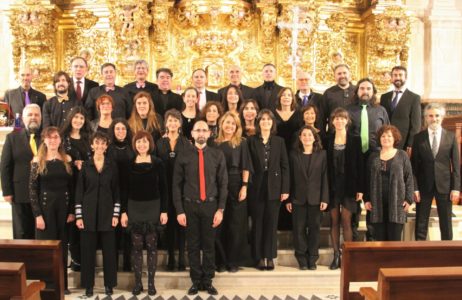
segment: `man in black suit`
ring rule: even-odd
[[[192,83],[193,85],[199,93],[199,96],[198,107],[200,111],[205,106],[206,102],[213,101],[220,101],[220,99],[217,93],[207,90],[206,89],[207,79],[207,75],[204,69],[197,69],[193,71],[192,76]]]
[[[31,161],[36,154],[40,141],[41,110],[37,103],[26,105],[22,113],[23,122],[25,127],[15,130],[7,135],[5,143],[3,147],[0,166],[1,182],[4,200],[12,205],[13,239],[34,239],[35,235],[35,219],[32,212],[29,194],[29,182]]]
[[[334,67],[334,74],[335,80],[337,84],[325,90],[325,91],[322,97],[321,104],[322,127],[319,129],[324,133],[329,123],[330,116],[334,109],[338,107],[346,108],[349,104],[353,103],[354,99],[356,86],[350,82],[351,78],[350,69],[348,65],[344,64],[340,64]]]
[[[258,102],[260,109],[268,108],[274,113],[276,109],[276,105],[277,99],[279,93],[283,87],[279,85],[275,82],[276,74],[276,69],[275,65],[269,63],[264,65],[262,72],[264,83],[260,86],[254,89],[254,94],[253,98]]]
[[[240,66],[234,65],[229,68],[228,74],[230,82],[231,83],[227,86],[219,89],[218,92],[219,97],[223,104],[224,102],[225,104],[228,89],[230,85],[233,85],[238,86],[242,94],[244,99],[248,99],[252,98],[254,91],[254,89],[241,83],[241,76],[242,78]]]
[[[143,91],[148,92],[151,96],[152,100],[153,99],[158,90],[158,86],[151,82],[147,81],[147,77],[149,72],[149,67],[148,63],[144,60],[137,60],[134,65],[135,81],[127,84],[124,88],[128,94],[131,102],[132,103],[135,96],[138,92]]]
[[[397,127],[401,133],[402,139],[398,147],[407,151],[410,156],[414,135],[420,131],[421,127],[421,103],[420,96],[407,89],[405,85],[407,77],[407,68],[400,66],[395,66],[391,71],[392,82],[395,88],[394,90],[384,94],[381,96],[380,103],[386,110],[391,121],[391,124]]]
[[[41,109],[46,100],[46,95],[36,90],[31,87],[32,79],[32,73],[30,67],[27,65],[25,65],[20,68],[19,76],[20,78],[20,87],[13,89],[5,91],[4,101],[9,105],[10,109],[10,117],[15,118],[17,114],[21,115],[25,106],[33,103],[37,104]]]
[[[59,71],[54,75],[53,79],[53,83],[56,96],[49,99],[43,106],[43,128],[50,126],[62,127],[60,126],[66,122],[68,114],[71,112],[74,107],[82,105],[80,101],[76,99],[76,93],[69,93],[69,87],[71,84],[71,80],[68,74],[63,71]]]
[[[318,110],[318,112],[316,116],[316,120],[315,124],[318,129],[322,126],[321,123],[320,107],[322,96],[320,93],[313,92],[311,88],[311,74],[305,71],[299,71],[297,74],[297,79],[296,81],[298,89],[295,96],[296,101],[300,110],[309,104],[315,105]]]
[[[428,127],[414,136],[411,159],[415,181],[416,222],[415,235],[415,240],[426,240],[427,236],[429,218],[432,200],[435,197],[437,206],[441,236],[441,240],[452,240],[453,236],[452,227],[452,201],[458,201],[460,192],[460,172],[458,143],[453,132],[448,131],[442,128],[442,123],[445,113],[445,108],[439,104],[428,104],[424,110],[425,121]]]
[[[72,74],[71,83],[69,87],[69,95],[74,96],[76,100],[80,101],[84,105],[85,105],[89,92],[92,88],[100,86],[98,83],[85,77],[88,71],[88,65],[86,60],[82,57],[74,57],[71,61],[71,70]]]
[[[101,73],[103,78],[104,84],[90,90],[85,106],[90,120],[98,118],[99,114],[96,107],[96,100],[101,96],[105,94],[111,96],[114,102],[112,117],[113,119],[120,118],[129,119],[132,109],[132,103],[127,92],[122,87],[115,85],[116,77],[116,68],[114,64],[110,63],[104,63],[101,67]]]
[[[155,109],[157,113],[164,117],[165,112],[170,109],[175,109],[181,112],[183,107],[183,101],[181,96],[171,91],[172,81],[173,75],[172,71],[168,68],[159,68],[156,72],[157,84],[159,88],[154,94],[153,100]]]

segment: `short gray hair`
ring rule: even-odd
[[[134,68],[136,68],[136,66],[140,64],[144,65],[147,69],[149,69],[149,65],[147,61],[143,59],[139,59],[141,60],[136,60],[134,64]]]
[[[337,64],[334,68],[334,73],[338,68],[342,67],[345,67],[349,72],[350,70],[350,68],[347,64],[343,63],[339,63],[341,64]]]
[[[424,111],[424,116],[427,116],[428,111],[432,109],[435,109],[440,111],[441,112],[441,116],[444,118],[446,114],[446,109],[444,104],[438,103],[429,103],[425,106]]]
[[[31,103],[31,104],[26,105],[23,110],[22,115],[27,115],[28,111],[32,109],[38,109],[40,113],[41,116],[41,109],[39,105],[35,103]]]

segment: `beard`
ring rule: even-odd
[[[195,142],[196,143],[199,145],[204,145],[206,143],[207,139],[203,137],[200,137],[196,139]]]
[[[34,121],[30,121],[28,125],[27,124],[27,129],[33,133],[34,133],[40,128],[40,124],[38,122]]]
[[[368,104],[370,102],[371,98],[371,97],[367,95],[364,95],[360,97],[360,104],[363,105]]]
[[[440,125],[436,123],[431,123],[427,126],[432,130],[436,130],[438,129]]]
[[[405,81],[398,79],[394,81],[393,80],[393,85],[397,88],[398,88],[402,87],[405,83]]]

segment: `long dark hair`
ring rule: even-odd
[[[238,86],[231,84],[226,88],[226,90],[224,94],[223,93],[222,104],[225,112],[229,111],[229,108],[227,98],[228,91],[231,89],[234,89],[238,95],[237,111],[239,111],[239,109],[244,100],[244,98],[241,91]]]
[[[301,135],[304,130],[310,130],[313,135],[315,140],[313,144],[313,152],[317,152],[322,150],[323,149],[321,139],[315,128],[309,125],[304,125],[299,131],[297,137],[296,149],[297,149],[302,152],[304,151],[304,148],[300,138]]]
[[[121,123],[126,127],[127,134],[123,142],[128,142],[126,143],[130,144],[132,140],[132,132],[127,120],[123,118],[118,118],[114,119],[109,128],[108,133],[109,138],[111,143],[113,143],[117,142],[114,131],[115,127],[116,124]]]
[[[87,116],[87,114],[85,108],[81,106],[76,106],[68,113],[66,121],[61,127],[60,132],[60,134],[63,139],[70,136],[70,135],[72,131],[72,121],[75,116],[75,115],[80,114],[84,116],[84,123],[81,129],[80,128],[80,133],[81,139],[88,142],[92,133],[91,127],[90,126],[90,122]]]

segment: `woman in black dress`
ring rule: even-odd
[[[202,108],[200,119],[205,120],[207,123],[209,127],[210,133],[210,138],[211,140],[215,139],[218,135],[219,128],[218,123],[218,121],[223,114],[223,109],[222,105],[218,102],[214,101],[210,101],[206,103],[206,105]]]
[[[324,211],[329,203],[327,165],[326,152],[322,149],[321,140],[314,127],[310,126],[305,126],[300,129],[297,145],[290,153],[291,185],[290,202],[286,204],[287,210],[292,213],[293,221],[293,228],[295,255],[301,270],[311,269],[316,270],[316,262],[319,257],[319,247],[321,216],[321,211]],[[306,232],[308,228],[308,235]]]
[[[199,97],[198,91],[193,87],[189,87],[184,90],[183,96],[184,108],[181,113],[182,117],[182,130],[183,134],[188,140],[193,141],[191,134],[191,132],[196,121],[199,117],[199,113],[197,105]]]
[[[131,146],[132,134],[129,124],[125,119],[119,118],[114,120],[109,129],[110,144],[108,150],[108,157],[115,162],[118,168],[121,205],[125,207],[128,200],[128,179],[129,164],[133,161],[135,154]],[[123,253],[123,271],[127,272],[131,271],[131,247],[130,234],[118,224],[116,228],[116,246],[119,252],[121,249]],[[117,255],[117,263],[118,259],[119,255]]]
[[[222,101],[225,113],[229,111],[235,113],[235,114],[239,114],[239,108],[240,108],[242,104],[244,99],[242,93],[239,88],[238,86],[230,84],[227,89],[225,97]]]
[[[290,175],[288,158],[284,141],[281,137],[275,135],[276,127],[276,122],[273,113],[267,109],[262,109],[258,115],[256,123],[256,128],[257,134],[248,138],[248,146],[252,161],[254,172],[252,177],[253,181],[252,192],[253,197],[249,203],[249,207],[251,211],[252,225],[252,248],[253,255],[257,262],[257,268],[260,270],[274,270],[274,264],[273,260],[277,255],[277,229],[279,210],[282,202],[288,199],[289,195],[290,181]]]
[[[300,112],[297,108],[297,104],[295,100],[293,92],[290,88],[283,88],[279,93],[277,98],[275,115],[277,130],[277,135],[284,139],[288,154],[293,148],[294,142],[296,139],[296,135],[294,135],[300,128],[303,124],[302,116]],[[279,213],[278,230],[292,230],[292,218],[286,209],[282,206]]]
[[[36,239],[41,240],[61,240],[63,253],[63,265],[67,267],[67,223],[71,223],[76,219],[73,210],[74,205],[73,200],[73,183],[71,161],[71,157],[66,154],[62,146],[58,128],[50,126],[44,129],[41,134],[43,142],[40,146],[37,153],[32,162],[29,186],[32,208],[36,221]],[[69,294],[67,272],[64,273],[64,280],[65,294]]]
[[[259,107],[257,101],[253,99],[246,99],[242,104],[240,108],[240,118],[242,123],[243,131],[243,137],[249,137],[255,135],[256,132],[255,127],[255,122],[259,111]]]
[[[109,139],[105,133],[99,132],[95,132],[90,141],[94,154],[92,159],[83,163],[78,179],[75,198],[76,225],[81,231],[81,284],[85,289],[85,295],[89,297],[93,296],[93,292],[95,271],[96,249],[99,240],[101,241],[103,257],[103,263],[105,295],[113,295],[113,287],[117,285],[116,256],[114,228],[117,226],[120,214],[120,206],[117,165],[111,160],[106,157],[105,153],[108,147]]]
[[[148,131],[152,136],[155,143],[161,136],[163,123],[162,116],[156,113],[154,105],[150,93],[142,91],[137,93],[134,97],[133,102],[133,108],[128,122],[133,133],[134,134],[141,130]]]
[[[248,256],[246,252],[248,248],[247,240],[248,228],[247,197],[247,190],[250,173],[252,169],[250,156],[247,145],[246,140],[242,138],[242,129],[238,115],[231,112],[226,112],[220,120],[220,129],[218,137],[215,140],[217,147],[223,151],[227,163],[228,179],[228,195],[223,222],[219,231],[217,231],[217,237],[223,246],[224,253],[217,253],[217,257],[220,256],[222,266],[226,266],[229,272],[238,272],[238,266],[243,264],[243,260]],[[216,267],[220,269],[220,264]]]
[[[114,101],[110,95],[102,94],[96,101],[96,107],[99,114],[98,118],[97,118],[91,122],[91,127],[94,132],[98,131],[108,134],[109,128],[112,123],[112,114],[114,106]]]
[[[373,234],[376,241],[401,241],[404,224],[406,224],[407,212],[414,199],[414,184],[411,164],[407,153],[403,150],[397,148],[401,139],[400,131],[394,126],[390,125],[384,125],[378,130],[377,135],[379,139],[381,148],[380,152],[375,152],[370,155],[368,162],[368,181],[367,185],[368,189],[368,193],[365,198],[365,208],[371,212],[371,216],[370,220],[374,229]]]
[[[166,135],[158,140],[156,147],[157,155],[164,163],[166,167],[167,181],[168,187],[172,186],[173,169],[176,158],[181,153],[187,148],[192,146],[189,140],[184,137],[181,132],[182,120],[181,113],[174,109],[170,109],[165,114],[165,121]],[[176,262],[175,257],[175,250],[178,249],[178,271],[185,271],[185,232],[184,227],[180,226],[176,219],[176,212],[172,200],[172,193],[171,189],[168,189],[169,194],[168,201],[168,219],[166,231],[167,239],[168,256],[167,271],[174,271]]]
[[[92,133],[91,127],[86,115],[86,110],[81,106],[76,106],[69,114],[60,131],[64,148],[67,154],[71,156],[72,160],[74,187],[76,186],[79,172],[84,161],[90,160],[92,157],[92,153],[89,140]],[[81,259],[80,248],[80,232],[75,225],[75,221],[69,224],[68,234],[69,232],[69,251],[71,255],[71,268],[73,271],[80,272],[80,263]]]
[[[358,201],[362,200],[365,187],[364,166],[363,157],[360,138],[352,135],[348,132],[347,128],[350,121],[348,112],[342,108],[337,108],[332,113],[330,117],[331,123],[330,127],[335,130],[325,138],[325,147],[327,152],[329,176],[330,200],[329,208],[331,220],[331,239],[334,251],[333,260],[329,268],[332,270],[338,269],[341,263],[340,244],[340,222],[343,229],[343,241],[353,241],[352,226],[352,215],[358,213]]]
[[[167,213],[168,189],[164,164],[160,159],[150,154],[154,149],[154,143],[150,132],[141,130],[136,133],[133,138],[132,146],[136,154],[134,161],[130,165],[129,172],[128,199],[127,206],[122,208],[121,222],[123,227],[127,227],[131,233],[133,266],[135,277],[135,285],[132,291],[133,295],[139,295],[143,290],[141,278],[142,276],[143,254],[143,244],[146,243],[147,255],[148,283],[148,293],[151,297],[156,294],[154,279],[157,263],[157,226],[166,224],[168,219]]]

